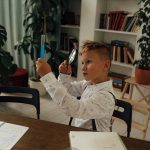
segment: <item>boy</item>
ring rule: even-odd
[[[97,131],[110,131],[111,123],[110,123],[115,104],[115,100],[110,92],[114,93],[113,92],[112,83],[108,78],[108,74],[111,64],[111,60],[110,53],[108,47],[103,44],[97,42],[91,41],[86,41],[83,45],[80,53],[82,65],[82,69],[83,75],[85,80],[76,82],[69,82],[71,74],[71,67],[67,63],[67,61],[62,62],[59,67],[60,74],[59,77],[59,81],[55,78],[51,70],[51,67],[47,64],[45,60],[38,59],[37,64],[37,71],[40,76],[42,76],[41,80],[48,92],[51,96],[54,102],[69,116],[74,117],[74,126],[81,127],[89,129],[92,129],[91,119],[95,119]],[[80,100],[76,99],[80,96]]]

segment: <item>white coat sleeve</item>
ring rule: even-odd
[[[81,95],[85,89],[86,87],[85,81],[84,80],[82,81],[75,81],[71,82],[71,76],[70,75],[62,74],[60,73],[58,78],[58,82],[59,80],[63,85],[64,86],[65,86],[68,92],[73,96],[77,97],[81,96]]]

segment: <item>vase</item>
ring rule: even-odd
[[[137,67],[135,69],[135,78],[136,82],[140,84],[149,85],[150,83],[150,68],[149,70],[145,70]]]

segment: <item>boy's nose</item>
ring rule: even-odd
[[[82,70],[85,71],[87,67],[85,66],[87,65],[82,65]]]

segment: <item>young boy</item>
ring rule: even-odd
[[[76,82],[71,82],[69,81],[71,74],[71,69],[70,65],[68,65],[67,61],[62,62],[59,67],[60,74],[59,77],[59,82],[55,77],[52,72],[51,67],[47,64],[45,60],[38,59],[37,64],[37,70],[38,74],[42,77],[41,80],[48,92],[51,96],[53,100],[64,112],[67,115],[75,118],[74,121],[74,126],[81,127],[89,129],[92,129],[91,119],[95,119],[97,131],[110,131],[111,123],[111,119],[115,104],[115,101],[111,92],[113,93],[112,83],[108,77],[108,73],[111,65],[111,61],[110,52],[107,46],[103,44],[97,42],[91,41],[86,41],[83,45],[80,53],[82,65],[82,72],[85,80]],[[76,99],[80,96],[80,100]]]

